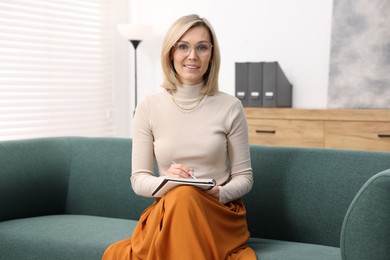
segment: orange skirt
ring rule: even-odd
[[[251,260],[256,258],[254,251],[246,244],[249,234],[246,221],[246,210],[241,200],[230,202],[224,205],[208,194],[200,189],[188,186],[179,186],[169,192],[164,196],[158,199],[143,212],[131,238],[118,241],[107,248],[103,256],[103,260],[123,259],[156,260],[195,260],[246,259]]]

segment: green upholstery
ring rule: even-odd
[[[140,215],[155,199],[136,196],[130,186],[132,140],[121,138],[62,137],[0,142],[0,259],[100,259],[106,247],[115,241],[130,237]],[[251,237],[248,243],[254,248],[259,259],[265,260],[288,259],[317,259],[385,259],[389,254],[390,221],[389,196],[390,153],[321,149],[251,146],[251,155],[255,181],[252,191],[243,198],[247,209],[247,217]]]
[[[68,139],[35,139],[31,140],[0,142],[0,221],[24,217],[30,217],[51,214],[59,214],[64,213],[66,202],[66,196],[68,187],[71,151]]]
[[[44,216],[7,221],[0,224],[0,234],[1,238],[0,251],[0,259],[14,260],[29,259],[45,260],[70,259],[101,259],[102,255],[108,244],[113,243],[119,239],[126,238],[130,236],[136,224],[135,220],[114,219],[101,217],[78,215],[50,215]]]
[[[287,241],[279,240],[275,240],[255,238],[250,238],[248,242],[249,246],[254,249],[257,255],[258,259],[263,260],[329,260],[340,260],[340,249],[337,247],[332,247],[313,244],[302,243]]]
[[[390,170],[386,170],[373,176],[361,189],[354,199],[349,208],[344,220],[341,236],[341,251],[344,260],[363,260],[367,259],[386,260],[390,258]]]
[[[340,247],[340,234],[343,220],[349,206],[355,195],[370,177],[383,170],[390,168],[390,153],[384,152],[353,151],[328,149],[292,148],[251,146],[251,153],[253,170],[255,174],[255,187],[245,198],[246,205],[250,205],[248,209],[248,219],[250,230],[253,236],[272,239],[278,239]]]
[[[71,138],[70,142],[72,153],[71,159],[72,163],[70,171],[69,187],[67,195],[66,214],[79,214],[103,216],[137,220],[146,206],[151,204],[153,199],[141,197],[136,195],[131,188],[130,184],[131,168],[131,152],[132,144],[130,139],[103,138],[98,141],[92,138]]]

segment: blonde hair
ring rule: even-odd
[[[166,33],[163,43],[161,55],[161,61],[163,72],[163,80],[162,87],[170,91],[175,91],[178,85],[180,84],[176,76],[175,70],[173,66],[172,55],[172,49],[174,44],[190,29],[194,27],[201,26],[205,27],[209,31],[211,43],[213,45],[212,54],[208,68],[204,76],[204,85],[202,92],[207,95],[214,95],[218,90],[218,79],[220,64],[220,52],[219,47],[215,33],[210,23],[204,18],[200,18],[196,13],[179,18],[176,22],[175,21]]]

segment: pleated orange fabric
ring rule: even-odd
[[[224,205],[200,189],[188,186],[179,186],[169,192],[164,196],[158,199],[148,208],[143,212],[131,238],[126,239],[116,242],[106,249],[102,260],[122,260],[126,259],[139,260],[218,260],[223,259],[234,260],[238,259],[247,260],[257,259],[255,253],[246,243],[249,236],[246,221],[246,210],[241,200],[237,200]]]

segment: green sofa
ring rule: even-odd
[[[142,211],[152,203],[153,199],[140,197],[133,193],[129,180],[131,169],[131,140],[118,138],[59,137],[0,142],[0,259],[100,259],[106,247],[116,241],[130,236]],[[255,181],[252,191],[244,197],[247,209],[247,217],[251,237],[248,242],[261,260],[302,260],[306,259],[315,260],[330,259],[369,260],[390,259],[390,153],[326,149],[250,146]]]

